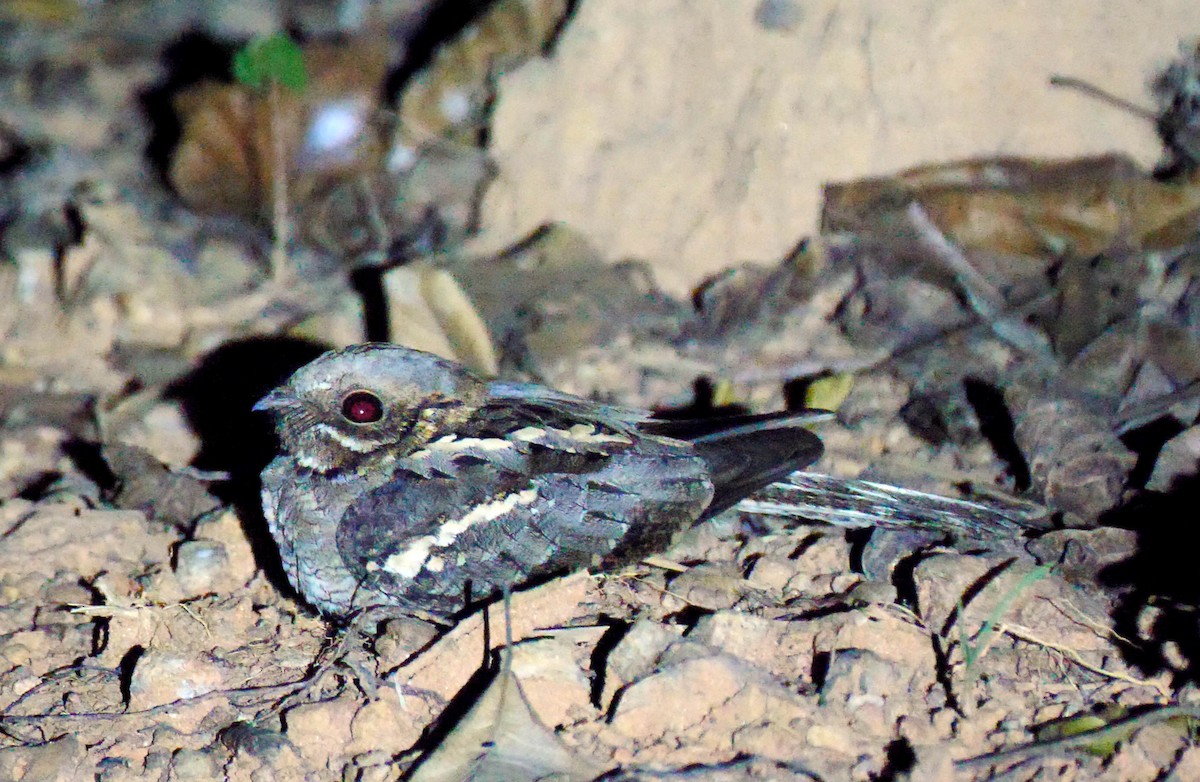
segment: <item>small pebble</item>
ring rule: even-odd
[[[181,543],[176,550],[175,573],[181,588],[191,597],[213,591],[214,584],[228,566],[229,557],[224,545],[220,542],[207,540],[194,540]]]
[[[755,11],[755,21],[765,29],[775,31],[790,31],[799,25],[803,18],[803,14],[798,2],[794,0],[761,0]]]

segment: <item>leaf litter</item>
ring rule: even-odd
[[[285,143],[295,151],[330,104],[357,106],[341,164],[295,156],[289,217],[298,226],[285,285],[268,273],[272,111],[218,73],[174,85],[158,59],[187,21],[136,31],[122,13],[75,16],[69,3],[13,6],[0,118],[0,599],[0,775],[14,779],[758,779],[985,778],[1140,779],[1196,776],[1197,599],[1189,558],[1179,545],[1196,492],[1198,195],[1194,161],[1194,54],[1190,49],[1155,82],[1170,171],[1156,178],[1118,156],[1073,161],[973,160],[828,186],[822,231],[773,264],[732,265],[683,301],[658,289],[655,268],[634,260],[613,264],[568,225],[549,225],[499,256],[475,259],[461,249],[489,176],[485,131],[496,69],[543,56],[571,12],[561,2],[502,2],[442,31],[445,40],[423,61],[380,44],[380,30],[409,30],[413,16],[372,18],[353,45],[310,41],[302,49],[316,88],[287,98]],[[405,616],[331,628],[285,587],[255,504],[255,474],[271,448],[240,407],[318,349],[371,337],[408,341],[501,373],[676,415],[710,415],[835,399],[839,418],[820,430],[829,450],[821,471],[682,536],[660,562],[606,575],[577,574],[514,594],[504,644],[496,605],[447,629]],[[156,128],[134,106],[155,79],[172,86],[182,134],[164,171],[174,193],[151,179],[144,149]],[[386,73],[410,73],[410,91],[382,98]],[[873,518],[894,522],[874,532],[824,526]],[[429,99],[441,89],[466,96],[457,114]],[[205,153],[250,161],[230,178]],[[82,42],[106,44],[81,62]]]

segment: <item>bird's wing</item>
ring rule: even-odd
[[[695,522],[713,497],[704,462],[683,444],[651,439],[621,450],[564,452],[553,446],[517,442],[514,446],[520,458],[493,458],[484,450],[447,464],[448,473],[429,475],[400,466],[390,481],[354,501],[338,524],[337,546],[342,558],[360,579],[364,593],[382,595],[382,601],[450,616],[466,606],[465,596],[486,597],[505,585],[518,585],[556,573],[586,567],[610,567],[667,548],[674,534]]]
[[[714,499],[701,518],[708,518],[731,507],[748,496],[817,461],[823,453],[822,441],[805,426],[829,418],[833,415],[824,411],[799,411],[695,420],[653,420],[643,423],[639,428],[659,435],[688,440],[707,466],[714,488]]]
[[[824,452],[820,439],[805,426],[834,417],[831,412],[819,410],[791,411],[701,419],[654,419],[647,412],[613,406],[598,405],[578,397],[532,385],[492,383],[491,390],[497,402],[481,411],[480,419],[493,418],[502,427],[541,426],[556,448],[572,448],[558,433],[583,425],[595,427],[595,437],[601,444],[608,435],[627,433],[687,441],[707,465],[714,488],[714,499],[701,518],[707,518],[729,508],[748,495],[816,462]]]
[[[603,404],[534,384],[507,382],[494,382],[489,385],[489,400],[484,412],[490,411],[499,416],[524,417],[530,424],[548,424],[560,428],[568,428],[572,425],[582,423],[592,423],[618,431],[629,431],[650,418],[651,414],[647,411],[616,405]]]

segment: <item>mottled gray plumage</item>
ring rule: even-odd
[[[314,606],[336,615],[379,604],[448,617],[502,587],[573,569],[611,567],[667,548],[674,534],[817,459],[822,451],[819,439],[799,425],[803,415],[746,416],[723,423],[661,421],[642,411],[600,404],[532,384],[490,383],[451,361],[394,345],[370,344],[328,353],[302,368],[255,407],[273,413],[283,453],[262,474],[264,510],[291,582]]]

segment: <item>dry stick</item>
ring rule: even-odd
[[[1088,96],[1131,113],[1148,121],[1157,123],[1158,119],[1157,115],[1151,111],[1110,93],[1081,79],[1055,75],[1050,78],[1050,85],[1076,90]]]
[[[998,632],[1009,635],[1019,640],[1060,653],[1079,666],[1103,677],[1133,685],[1153,688],[1164,697],[1170,697],[1169,689],[1162,683],[1147,679],[1140,679],[1129,674],[1104,668],[1085,661],[1078,649],[1039,637],[1028,628],[1018,625],[1002,623],[997,626]]]
[[[931,259],[950,272],[975,314],[989,326],[997,338],[1048,365],[1054,366],[1053,352],[1044,333],[1028,326],[1021,318],[1012,316],[1002,295],[970,262],[966,256],[934,223],[921,205],[914,201],[907,207],[906,216],[915,233],[919,246],[927,252]]]
[[[288,205],[286,153],[282,129],[281,102],[281,87],[277,81],[271,80],[268,89],[268,95],[273,153],[272,183],[273,223],[274,242],[272,247],[271,260],[272,277],[277,281],[282,280],[288,268],[288,248],[290,241],[290,222]]]

